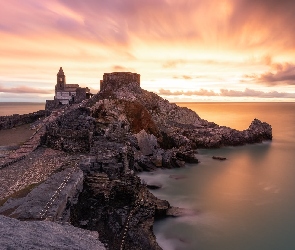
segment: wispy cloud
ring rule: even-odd
[[[35,88],[31,88],[26,86],[22,86],[12,87],[10,88],[4,87],[0,85],[0,92],[7,93],[28,93],[45,94],[52,94],[53,92],[53,90],[48,90]]]
[[[244,77],[253,81],[257,83],[269,86],[284,85],[295,85],[295,64],[291,63],[273,63],[269,62],[268,64],[270,68],[270,70],[262,74],[245,74]]]
[[[114,65],[112,68],[113,71],[129,72],[135,72],[135,69],[131,68],[129,68],[119,65]]]
[[[174,79],[179,79],[190,80],[194,78],[194,77],[187,75],[183,75],[179,76],[173,76]]]
[[[163,63],[162,67],[165,68],[176,68],[177,66],[185,64],[187,62],[184,60],[181,59],[177,60],[169,60]]]
[[[286,84],[291,85],[295,85],[295,64],[286,63],[284,64],[275,64],[271,67],[275,68],[275,72],[271,71],[265,73],[260,76],[259,76],[257,80],[262,83],[264,83],[271,86],[278,85]]]
[[[33,0],[22,1],[18,0],[12,0],[8,2],[0,3],[1,24],[0,31],[18,33],[25,35],[44,34],[48,32],[65,34],[103,43],[112,43],[129,44],[134,36],[142,39],[167,41],[196,41],[208,45],[215,41],[238,46],[261,46],[272,43],[291,48],[295,43],[295,32],[291,24],[294,23],[295,9],[295,1],[285,0],[228,0],[224,1],[214,0],[202,0],[198,1],[188,0],[171,1],[159,0],[126,0],[122,1],[112,0],[108,1],[100,0],[86,0],[82,1],[64,0],[41,1]]]
[[[220,89],[220,92],[209,91],[204,89],[202,89],[195,91],[173,91],[162,89],[159,90],[158,94],[166,96],[182,96],[180,95],[187,96],[211,96],[232,97],[248,97],[269,98],[295,98],[295,93],[278,92],[276,91],[267,92],[259,91],[247,88],[243,91],[232,90],[224,89]]]
[[[215,91],[210,91],[203,89],[202,89],[195,91],[172,91],[164,89],[160,89],[158,93],[161,95],[172,96],[170,95],[177,96],[183,95],[188,96],[217,96],[220,95],[214,92]]]
[[[32,0],[12,0],[8,1],[0,1],[0,58],[1,80],[25,75],[32,80],[36,76],[54,87],[55,81],[55,68],[68,66],[67,75],[69,83],[89,83],[98,78],[97,83],[104,72],[115,71],[135,71],[142,75],[142,80],[154,79],[162,84],[162,87],[167,89],[171,86],[163,80],[171,77],[188,81],[180,81],[187,87],[201,74],[198,87],[204,89],[215,84],[214,92],[209,91],[208,96],[221,95],[220,89],[224,87],[229,90],[238,88],[234,84],[244,75],[244,82],[240,85],[255,89],[255,84],[262,88],[265,94],[270,93],[266,88],[276,86],[285,87],[280,89],[281,93],[293,90],[289,87],[295,85],[295,72],[293,59],[295,55],[295,1],[289,0],[149,0],[52,0],[48,1]],[[2,87],[3,91],[21,91],[18,93],[28,93],[33,86],[28,84],[27,87]],[[252,56],[260,59],[254,63],[242,63]],[[34,90],[39,93],[45,90]],[[25,81],[18,85],[26,85]],[[262,55],[267,55],[261,60]],[[239,89],[245,94],[245,90]]]

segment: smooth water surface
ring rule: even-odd
[[[26,114],[38,111],[39,110],[44,110],[45,108],[45,103],[38,103],[20,102],[0,102],[0,116],[3,116],[17,114]]]
[[[139,176],[149,182],[163,183],[163,188],[152,192],[158,197],[167,200],[173,205],[193,209],[195,215],[166,219],[155,223],[154,229],[159,244],[166,250],[178,249],[189,250],[288,250],[295,249],[295,239],[294,235],[295,227],[295,121],[295,103],[186,103],[178,105],[189,107],[198,113],[201,118],[238,129],[246,129],[254,118],[270,123],[273,128],[273,141],[259,144],[208,150],[199,150],[199,157],[201,163],[188,165],[184,169],[160,170],[154,173],[144,173]],[[213,155],[226,157],[227,161],[217,161],[212,159]],[[176,174],[180,178],[174,178]]]

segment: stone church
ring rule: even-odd
[[[67,84],[66,81],[66,77],[62,68],[61,66],[57,75],[57,82],[55,86],[55,93],[54,100],[46,100],[46,104],[45,109],[48,110],[52,110],[57,108],[63,105],[67,105],[76,103],[80,103],[82,101],[86,99],[89,99],[92,95],[89,88],[88,87],[84,88],[80,88],[78,84]]]

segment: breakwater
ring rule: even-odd
[[[0,116],[0,130],[11,129],[11,128],[26,124],[32,123],[38,120],[39,119],[49,115],[51,113],[48,111],[44,110],[40,110],[32,113],[20,115],[19,114],[15,114],[8,116]]]

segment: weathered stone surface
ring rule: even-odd
[[[147,156],[149,155],[153,155],[153,154],[158,147],[157,138],[152,134],[147,134],[145,130],[142,130],[134,136],[137,138],[138,144],[139,147],[142,154]]]
[[[46,181],[35,188],[26,196],[24,198],[16,199],[9,199],[0,209],[0,214],[23,220],[36,220],[48,218],[53,221],[69,221],[69,209],[71,205],[77,202],[78,195],[82,189],[83,181],[83,172],[78,168],[68,168],[49,177]]]
[[[122,174],[117,176],[118,179],[114,179],[114,176],[110,176],[103,172],[100,173],[96,172],[91,174],[87,174],[85,179],[83,191],[79,197],[79,202],[72,208],[71,215],[73,225],[92,230],[98,230],[100,236],[100,240],[108,244],[109,249],[131,249],[129,250],[161,249],[158,245],[151,229],[155,217],[165,215],[167,210],[170,206],[168,202],[159,200],[150,193],[145,186],[141,184],[139,178],[131,174]]]
[[[103,244],[98,239],[98,233],[94,231],[89,231],[74,227],[71,225],[64,225],[55,223],[48,221],[21,221],[0,215],[0,249],[53,249],[98,250],[104,250],[105,248]]]

